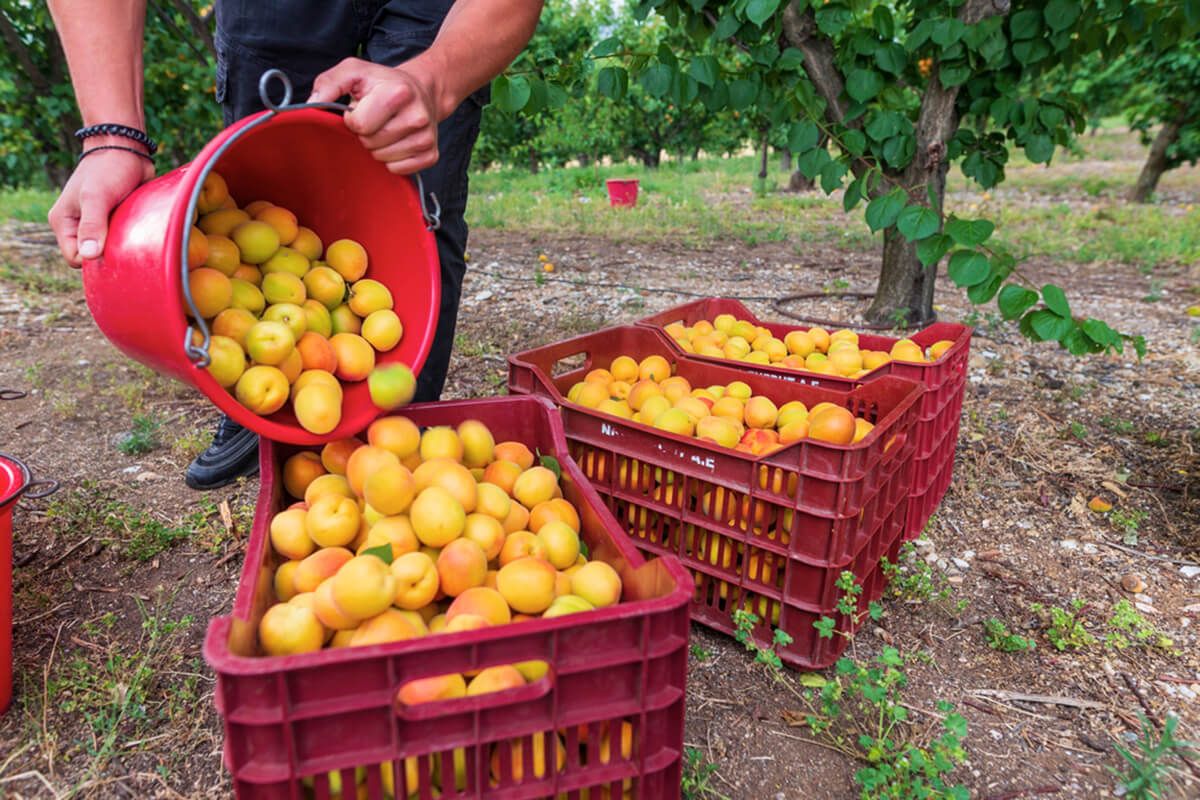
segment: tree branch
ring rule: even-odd
[[[171,4],[182,14],[197,37],[201,39],[205,47],[215,59],[216,51],[213,37],[208,25],[208,21],[211,17],[211,11],[204,17],[199,16],[189,0],[168,0]]]
[[[818,32],[813,11],[798,12],[795,2],[789,2],[784,10],[782,19],[784,35],[786,41],[803,53],[803,67],[810,80],[827,104],[826,116],[833,122],[845,125],[845,107],[843,103],[844,80],[835,63],[835,52],[831,41]]]

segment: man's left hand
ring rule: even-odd
[[[437,131],[439,119],[436,89],[428,75],[417,66],[386,67],[355,58],[348,58],[316,77],[309,102],[332,102],[345,95],[352,97],[351,109],[344,117],[347,128],[357,135],[376,160],[384,162],[389,170],[398,174],[411,174],[433,166],[438,160]]]

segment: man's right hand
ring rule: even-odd
[[[142,183],[154,177],[154,165],[136,154],[119,150],[108,150],[88,156],[80,162],[49,213],[49,221],[63,256],[72,266],[80,267],[84,259],[95,259],[104,252],[109,215],[125,197]],[[137,146],[123,140],[120,146]],[[89,139],[89,146],[96,143]]]

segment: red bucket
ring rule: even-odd
[[[12,694],[12,511],[17,501],[23,494],[31,498],[43,497],[55,491],[59,487],[56,481],[31,481],[29,470],[22,461],[0,452],[0,715],[8,709]]]
[[[396,349],[378,355],[378,363],[405,363],[418,373],[433,342],[440,304],[440,266],[432,229],[436,224],[436,211],[428,226],[422,197],[412,180],[392,174],[383,163],[375,160],[338,116],[320,108],[338,108],[333,104],[290,106],[290,84],[283,105],[270,104],[262,87],[274,73],[268,73],[259,88],[269,109],[226,128],[204,147],[193,161],[139,187],[113,212],[103,257],[84,263],[82,273],[87,303],[101,331],[124,353],[153,369],[194,385],[235,421],[265,437],[289,443],[312,444],[349,436],[363,429],[379,412],[370,400],[366,381],[345,385],[341,423],[324,437],[302,429],[289,406],[265,418],[250,411],[208,374],[207,327],[188,318],[183,298],[188,233],[201,183],[214,168],[223,176],[231,193],[243,203],[261,199],[288,207],[326,243],[345,237],[359,241],[369,253],[370,265],[367,276],[389,286],[405,335]],[[190,345],[194,328],[205,336],[202,347]]]
[[[634,207],[637,203],[639,179],[608,179],[606,185],[611,207]]]

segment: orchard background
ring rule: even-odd
[[[503,392],[505,354],[648,314],[700,295],[740,296],[764,319],[805,314],[895,326],[936,316],[976,326],[954,484],[924,536],[903,560],[882,614],[853,643],[857,694],[822,703],[832,671],[809,676],[776,670],[734,641],[695,627],[689,680],[687,797],[1190,797],[1200,795],[1200,755],[1181,742],[1200,740],[1200,532],[1199,397],[1200,291],[1200,58],[1198,2],[807,2],[674,0],[619,4],[550,0],[534,42],[492,89],[472,173],[470,263],[448,396]],[[257,490],[255,479],[202,496],[184,488],[181,469],[207,442],[216,414],[200,397],[122,358],[90,323],[77,275],[58,259],[44,216],[77,153],[71,133],[78,124],[60,47],[41,3],[3,2],[0,17],[0,386],[30,392],[0,413],[0,441],[65,489],[17,510],[15,543],[16,701],[0,724],[0,796],[215,796],[227,791],[209,674],[198,654],[208,617],[228,611]],[[148,127],[163,144],[160,171],[187,160],[221,125],[213,94],[212,7],[186,0],[150,0],[146,40]],[[638,177],[642,196],[632,212],[608,208],[604,180]],[[1094,496],[1114,505],[1107,513],[1088,508]]]

